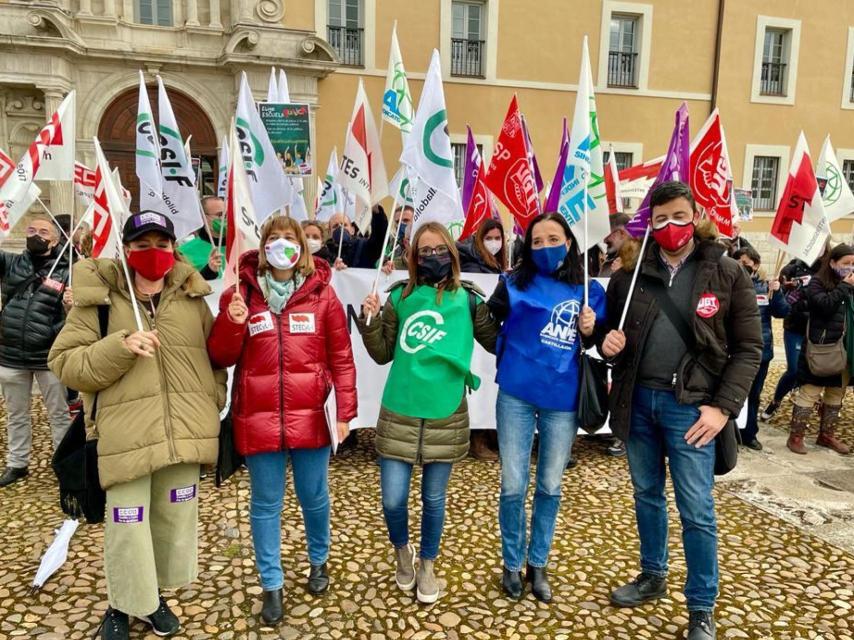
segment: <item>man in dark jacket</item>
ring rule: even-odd
[[[370,234],[367,238],[357,237],[350,233],[350,222],[346,215],[342,213],[335,214],[329,219],[330,238],[327,242],[327,246],[331,254],[336,257],[335,269],[344,266],[354,268],[375,268],[380,257],[388,225],[388,219],[381,205],[375,205],[372,210],[370,229]],[[339,244],[343,240],[340,255],[343,265],[337,264],[337,257],[339,253]]]
[[[59,444],[70,424],[65,387],[47,367],[48,352],[64,323],[63,290],[68,274],[68,252],[60,253],[59,230],[51,220],[37,216],[26,228],[27,248],[22,254],[14,254],[0,251],[3,308],[0,317],[0,378],[7,411],[8,452],[6,468],[0,478],[0,488],[9,485],[27,476],[32,439],[30,408],[33,377],[37,380],[50,421],[54,449]],[[59,260],[49,280],[47,275]]]
[[[614,360],[610,405],[612,430],[625,442],[633,485],[641,552],[641,573],[634,581],[613,591],[611,601],[615,606],[632,607],[667,595],[668,543],[664,461],[667,457],[683,529],[683,542],[688,572],[685,594],[690,615],[687,640],[711,640],[716,637],[713,613],[718,590],[717,532],[713,496],[716,436],[725,428],[735,429],[732,419],[739,415],[759,366],[763,342],[753,283],[739,264],[723,255],[724,246],[700,236],[698,211],[688,185],[666,181],[651,193],[651,236],[645,255],[639,257],[641,270],[629,305],[624,331],[617,327],[629,293],[633,264],[614,274],[607,289],[607,319],[597,336],[602,354]]]

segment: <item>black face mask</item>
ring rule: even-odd
[[[418,277],[426,283],[431,284],[437,284],[448,277],[451,273],[451,256],[449,253],[442,255],[432,255],[428,257],[421,257],[417,266],[417,271]]]
[[[26,238],[26,247],[29,252],[34,255],[43,255],[47,253],[49,249],[49,242],[37,234]]]

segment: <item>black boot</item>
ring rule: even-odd
[[[548,579],[546,567],[534,567],[528,564],[526,574],[526,579],[531,585],[533,595],[540,601],[546,603],[550,603],[552,599],[552,594]]]
[[[687,640],[715,640],[716,636],[715,621],[712,613],[704,611],[691,611],[689,614],[689,622]]]
[[[100,625],[100,634],[99,636],[101,640],[129,640],[129,619],[128,615],[109,606]]]
[[[505,594],[510,598],[516,600],[520,599],[523,595],[524,587],[522,576],[520,571],[510,571],[506,567],[503,569],[502,580],[502,588]]]
[[[327,564],[325,563],[319,565],[311,565],[308,581],[308,590],[311,594],[316,595],[324,593],[327,589],[329,585],[329,578],[327,570]]]
[[[667,587],[666,578],[646,573],[642,573],[630,583],[617,589],[611,593],[610,601],[613,605],[619,607],[635,607],[646,602],[664,597],[667,591]]]
[[[0,487],[4,487],[12,484],[28,476],[28,468],[19,468],[9,467],[4,470],[3,475],[0,475]]]
[[[263,622],[268,625],[274,625],[281,621],[283,617],[283,591],[281,588],[276,590],[264,591],[262,596],[263,600],[261,615]]]

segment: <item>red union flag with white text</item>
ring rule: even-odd
[[[525,141],[516,96],[512,99],[494,150],[485,179],[485,184],[501,202],[506,205],[522,230],[525,231],[532,218],[536,216],[539,210],[538,195]]]
[[[782,250],[811,265],[821,254],[830,235],[830,228],[803,132],[801,131],[793,156],[786,185],[771,229],[771,242]]]
[[[732,237],[732,223],[733,215],[738,215],[734,205],[733,194],[733,182],[726,142],[718,110],[715,109],[691,144],[690,169],[690,187],[698,204],[704,208],[707,215],[713,220],[721,234],[728,238]]]
[[[96,172],[79,162],[74,162],[74,188],[75,194],[78,200],[84,207],[87,207],[93,202],[96,183]]]

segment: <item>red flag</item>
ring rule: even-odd
[[[483,165],[481,165],[477,173],[474,186],[468,208],[466,212],[465,224],[458,240],[462,241],[474,234],[482,222],[487,219],[494,217],[495,211],[495,206],[490,193],[485,183]]]
[[[623,213],[623,201],[620,182],[619,175],[613,150],[610,150],[608,165],[605,169],[605,177],[606,193],[610,216],[616,213]]]
[[[500,201],[506,205],[522,230],[526,229],[532,218],[538,214],[539,202],[537,189],[528,153],[515,94],[510,105],[493,153],[490,165],[485,177],[485,184]]]
[[[113,222],[110,214],[105,185],[105,180],[111,179],[110,175],[104,176],[99,165],[95,172],[94,213],[92,236],[93,240],[92,257],[99,257],[110,242]]]
[[[15,169],[15,164],[9,156],[2,150],[0,150],[0,186],[2,186],[11,175]]]
[[[728,238],[732,237],[732,219],[734,206],[733,195],[733,182],[725,138],[717,108],[715,109],[692,143],[690,163],[690,186],[697,203],[703,207],[706,213],[715,223],[721,234]]]

